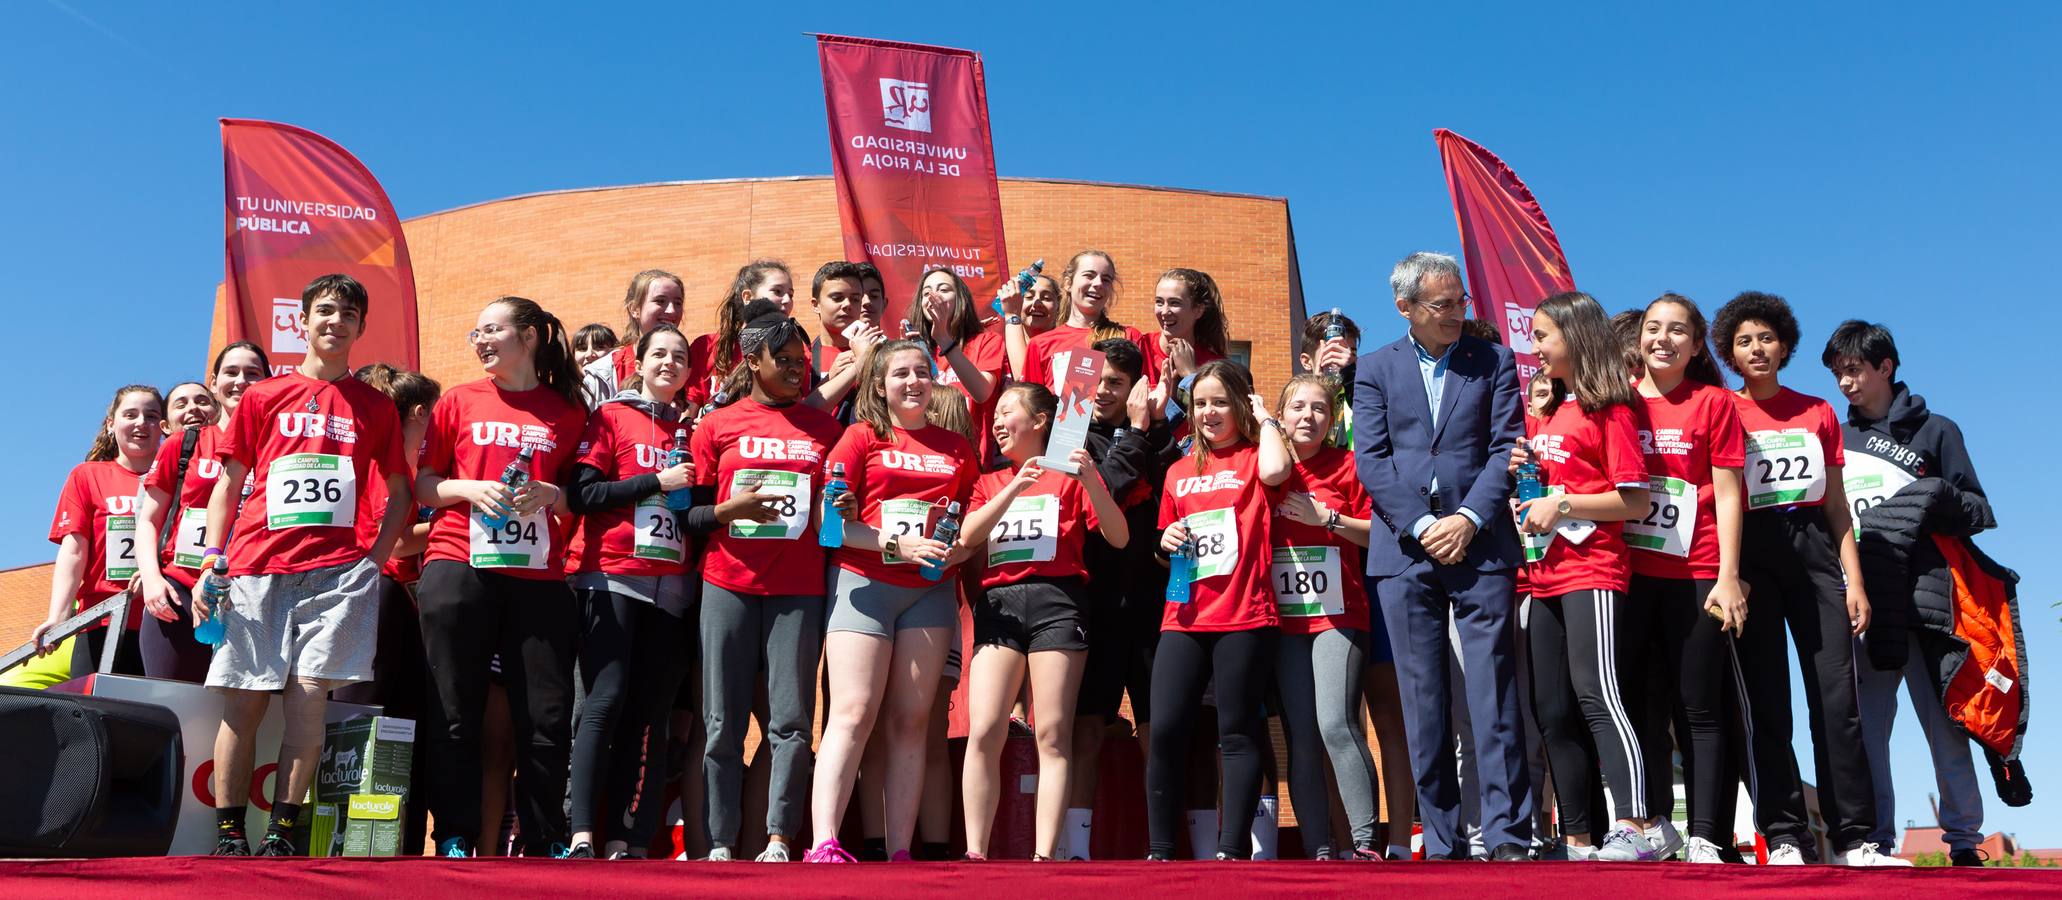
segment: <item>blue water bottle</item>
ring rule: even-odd
[[[1027,295],[1032,288],[1038,275],[1042,274],[1043,266],[1043,258],[1034,261],[1032,265],[1020,271],[1015,278],[1021,295]],[[1000,316],[1004,313],[1003,306],[999,298],[991,302],[992,309]]]
[[[1521,503],[1544,496],[1544,490],[1540,480],[1540,471],[1536,462],[1528,460],[1519,466],[1516,473],[1517,485],[1516,483],[1517,497]]]
[[[962,506],[957,502],[951,502],[948,506],[946,513],[935,527],[932,538],[950,548],[958,536],[960,531],[959,519],[962,513]],[[921,564],[921,571],[927,580],[940,581],[946,571],[942,561],[926,561]]]
[[[673,445],[667,456],[666,463],[668,468],[687,462],[689,458],[688,443],[688,433],[686,429],[675,429],[673,441]],[[689,508],[692,504],[690,487],[684,487],[666,492],[665,501],[668,508],[675,511],[683,511]]]
[[[1189,603],[1191,598],[1191,585],[1193,580],[1195,543],[1192,535],[1186,537],[1183,541],[1169,557],[1169,575],[1165,593],[1165,600],[1170,603],[1185,604]],[[1181,522],[1187,529],[1187,523],[1185,517]]]
[[[845,468],[843,463],[833,463],[830,480],[825,483],[822,493],[821,521],[818,528],[818,542],[821,547],[830,548],[842,547],[844,538],[845,522],[842,512],[835,507],[836,500],[849,489],[845,479]]]
[[[209,608],[208,618],[194,628],[193,634],[196,641],[211,646],[220,646],[225,639],[226,626],[222,618],[222,606],[228,597],[227,561],[218,557],[212,570],[203,573],[197,586],[203,600]]]
[[[530,469],[534,451],[530,446],[524,446],[519,452],[518,457],[505,468],[499,482],[512,492],[530,479]],[[481,512],[480,517],[481,523],[490,530],[501,529],[509,520],[509,515],[505,513],[493,513]]]

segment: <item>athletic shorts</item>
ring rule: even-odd
[[[368,558],[300,573],[237,576],[230,580],[229,609],[224,613],[225,639],[213,654],[205,684],[212,688],[268,691],[282,689],[290,678],[312,678],[340,682],[370,681],[378,643],[378,618],[380,594],[380,566]]]
[[[1021,653],[1044,651],[1087,650],[1089,645],[1084,614],[1087,602],[1085,581],[1072,577],[1051,579],[1039,578],[988,588],[984,599],[974,605],[974,641],[976,645],[995,645]]]
[[[874,581],[863,575],[838,567],[833,570],[825,632],[848,631],[889,638],[901,630],[923,628],[945,629],[956,634],[958,615],[957,582],[947,580],[916,589]]]

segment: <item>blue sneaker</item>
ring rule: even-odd
[[[469,842],[463,836],[452,836],[444,839],[437,844],[437,856],[443,858],[469,858],[473,855]]]

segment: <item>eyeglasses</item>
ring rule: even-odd
[[[1457,300],[1446,302],[1427,302],[1413,298],[1411,302],[1432,312],[1436,315],[1445,315],[1452,312],[1464,309],[1470,305],[1471,297],[1465,292]]]
[[[490,324],[481,328],[477,328],[469,332],[467,336],[469,341],[478,341],[483,338],[495,338],[510,330],[507,326]]]

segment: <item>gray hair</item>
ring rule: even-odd
[[[1419,250],[1396,263],[1390,281],[1395,298],[1402,300],[1415,300],[1419,295],[1423,281],[1429,277],[1449,276],[1458,281],[1463,281],[1460,264],[1456,258],[1447,254]]]

